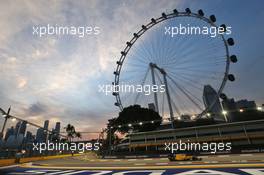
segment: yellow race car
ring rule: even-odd
[[[173,154],[169,154],[168,159],[171,161],[189,161],[193,160],[194,161],[201,160],[201,158],[199,158],[196,156],[191,154],[181,153],[175,153]]]

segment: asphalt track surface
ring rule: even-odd
[[[125,175],[131,175],[135,174],[144,175],[164,175],[181,174],[187,175],[196,174],[200,175],[213,174],[221,174],[228,175],[245,174],[264,175],[264,154],[242,154],[240,155],[233,155],[211,156],[202,156],[202,161],[177,161],[171,162],[166,158],[152,158],[130,159],[97,159],[86,155],[57,159],[41,161],[37,161],[35,162],[0,168],[0,174],[18,174],[22,175],[39,174],[48,174],[52,175],[59,174],[64,174],[68,175],[73,174],[83,174],[102,175],[106,174]]]

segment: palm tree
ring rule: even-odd
[[[73,138],[74,138],[76,131],[75,132],[75,127],[73,125],[69,124],[65,127],[64,127],[67,133],[67,136],[70,143],[71,143]]]
[[[81,134],[80,133],[75,131],[75,127],[73,125],[69,124],[65,127],[64,127],[67,133],[67,136],[70,143],[72,142],[73,138],[78,137],[76,138],[81,138]],[[72,151],[72,155],[73,157],[73,153]]]
[[[77,138],[81,138],[82,137],[80,132],[76,132],[75,135]]]

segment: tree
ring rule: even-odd
[[[241,112],[237,111],[233,111],[228,113],[229,118],[233,119],[232,120],[231,122],[249,121],[252,120],[259,120],[264,119],[264,112],[253,109],[254,110],[250,109],[242,109],[245,111]]]
[[[81,138],[81,134],[78,132],[76,132],[75,127],[73,125],[69,124],[65,127],[63,128],[66,130],[68,139],[70,143],[72,142],[73,138],[78,137],[76,138]],[[73,151],[72,154],[73,156]]]
[[[118,117],[110,120],[108,124],[114,128],[112,129],[114,129],[122,133],[126,133],[130,130],[143,132],[144,131],[149,131],[154,130],[160,125],[162,117],[156,112],[152,110],[147,108],[143,108],[139,105],[134,105],[125,108],[120,112]]]
[[[81,138],[82,137],[80,132],[76,132],[76,136],[77,138]]]

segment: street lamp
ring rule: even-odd
[[[228,114],[227,113],[227,111],[223,110],[222,113],[224,115]]]
[[[258,111],[262,111],[262,107],[258,106],[257,109]]]
[[[1,110],[2,115],[5,119],[2,129],[1,133],[2,135],[2,137],[5,129],[5,128],[7,120],[10,116],[9,115],[11,108],[11,106],[10,106],[7,112],[7,113],[2,109],[0,107],[0,112]]]

